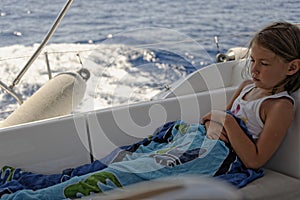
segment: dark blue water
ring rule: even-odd
[[[108,1],[100,0],[74,0],[73,4],[56,33],[50,42],[62,42],[66,43],[83,42],[90,40],[100,40],[110,34],[114,34],[147,27],[154,27],[170,29],[181,33],[196,39],[204,40],[203,44],[209,44],[209,39],[216,35],[222,37],[226,37],[237,34],[246,35],[255,31],[262,26],[276,20],[284,20],[292,22],[299,22],[300,16],[299,11],[300,5],[300,1],[294,0],[282,1],[284,0],[270,0],[266,1],[256,0],[247,1],[241,0],[176,0],[171,1],[159,0],[148,1],[146,0],[113,0]],[[40,42],[66,1],[64,0],[27,0],[23,1],[17,0],[0,0],[0,46],[5,46],[15,44],[22,44],[29,45]],[[229,38],[221,42],[241,45],[246,43],[243,37],[239,39],[235,37]],[[15,35],[14,32],[21,32],[22,36]]]
[[[138,45],[167,42],[178,42],[173,45],[156,45],[156,49],[161,47],[164,51],[161,56],[167,51],[179,56],[188,49],[194,60],[196,55],[196,63],[206,63],[213,60],[218,50],[214,40],[214,35],[219,37],[220,47],[219,51],[223,52],[234,46],[247,46],[248,42],[255,31],[274,21],[281,20],[292,22],[299,22],[300,16],[300,0],[270,0],[266,1],[256,0],[247,1],[239,0],[174,0],[170,1],[162,0],[112,0],[108,1],[100,0],[75,0],[50,42],[51,43],[86,43],[90,42],[97,43],[118,43]],[[17,44],[28,45],[41,42],[66,1],[62,0],[28,0],[24,1],[16,0],[0,0],[0,47]],[[188,38],[190,42],[179,42]],[[151,48],[151,45],[146,45],[145,48]],[[113,38],[107,39],[110,34]]]

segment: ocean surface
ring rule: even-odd
[[[85,97],[75,112],[87,111],[127,103],[149,100],[164,87],[194,71],[202,67],[215,62],[215,57],[218,52],[226,52],[229,48],[239,46],[246,47],[253,34],[264,26],[275,21],[286,21],[299,24],[300,14],[300,0],[270,0],[266,1],[256,0],[247,1],[239,0],[174,0],[170,1],[160,0],[112,0],[108,1],[96,0],[81,1],[75,0],[45,49],[16,87],[15,91],[25,100],[29,97],[48,80],[45,64],[45,56],[44,52],[48,52],[51,69],[54,75],[66,71],[74,71],[84,67],[89,69],[92,74]],[[23,1],[15,0],[0,0],[0,80],[9,86],[43,39],[66,2],[65,0],[27,0]],[[12,111],[18,107],[16,100],[0,89],[0,120],[5,119]],[[218,45],[214,42],[217,35]]]

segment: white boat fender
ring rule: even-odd
[[[39,120],[61,116],[70,114],[75,107],[79,105],[85,93],[86,87],[86,81],[89,79],[90,75],[89,71],[86,69],[80,69],[77,73],[71,72],[62,73],[49,80],[30,97],[13,112],[0,124],[0,128],[5,127],[31,122]]]
[[[218,53],[216,56],[216,61],[219,62],[224,62],[234,60],[239,60],[247,57],[248,52],[248,48],[242,47],[233,47],[235,48],[230,48],[225,54],[221,53]]]

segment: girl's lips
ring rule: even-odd
[[[258,81],[260,80],[252,76],[253,81],[257,82]]]
[[[255,82],[260,81],[258,80],[260,79],[256,78],[256,74],[255,73],[251,73],[251,76],[254,82],[255,80]]]

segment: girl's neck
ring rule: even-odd
[[[275,92],[274,93],[273,89],[267,89],[255,87],[250,91],[248,91],[250,92],[246,94],[245,99],[249,101],[258,99],[268,96],[279,93],[284,91],[284,89],[282,88],[277,88]]]
[[[269,89],[260,88],[254,87],[254,91],[255,89],[256,91],[264,96],[269,96],[275,94],[280,93],[284,91],[285,91],[284,87],[276,87]]]

